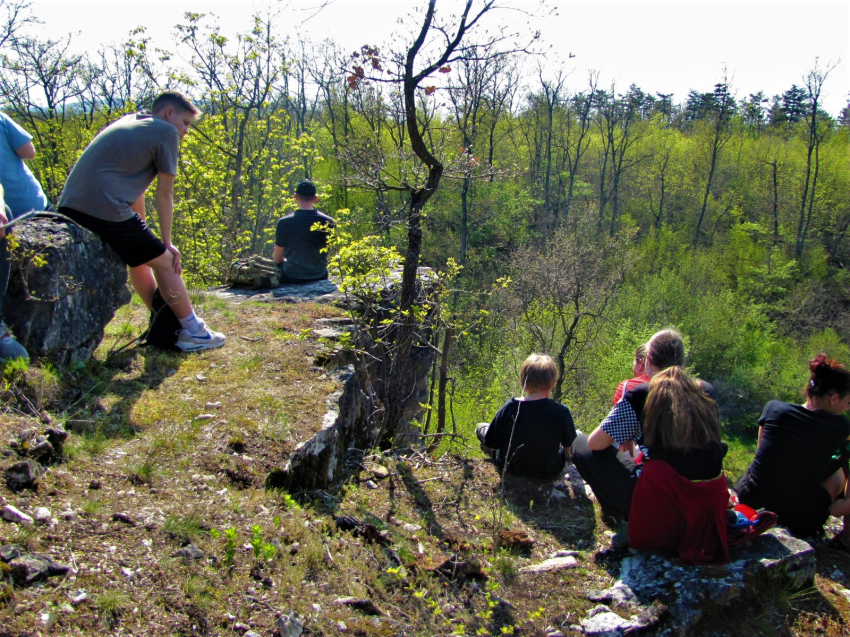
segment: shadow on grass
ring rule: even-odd
[[[65,411],[67,429],[79,434],[102,437],[106,439],[130,437],[138,431],[130,417],[133,408],[144,392],[157,389],[165,379],[176,372],[186,355],[181,353],[164,351],[151,347],[134,346],[127,349],[107,356],[103,362],[90,361],[85,371],[77,374],[77,398]],[[117,399],[104,409],[100,399],[107,394]],[[125,377],[128,371],[140,367],[142,372],[131,377]]]
[[[406,463],[397,463],[397,470],[399,477],[410,495],[413,499],[419,512],[427,523],[427,532],[437,537],[443,537],[444,531],[434,512],[434,508],[428,495],[416,478]]]
[[[504,475],[504,491],[505,505],[528,525],[549,533],[566,548],[582,548],[593,544],[596,522],[592,504],[583,490],[573,487],[565,471],[553,479],[540,479],[519,477],[508,475]],[[501,497],[501,483],[494,488],[497,492],[497,497]]]

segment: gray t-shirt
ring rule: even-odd
[[[177,175],[179,134],[176,128],[164,120],[149,113],[138,113],[125,116],[100,132],[85,150],[68,177],[59,202],[60,207],[67,207],[106,221],[119,222],[132,218],[135,213],[130,208],[145,192],[159,173]]]

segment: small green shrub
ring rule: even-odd
[[[507,551],[501,551],[494,561],[494,568],[506,579],[510,579],[516,576],[517,573],[516,558]]]
[[[120,591],[116,590],[107,590],[98,596],[95,601],[95,606],[101,619],[109,626],[113,626],[117,621],[121,614],[130,608],[131,602],[128,596]]]
[[[201,520],[198,514],[193,512],[185,515],[177,515],[169,516],[165,521],[163,525],[163,531],[182,541],[190,542],[197,538],[201,532]]]
[[[258,525],[254,525],[250,528],[251,534],[251,539],[250,544],[253,550],[255,558],[259,559],[263,547],[262,534],[262,528]]]
[[[232,566],[234,561],[237,532],[236,528],[229,528],[224,531],[225,539],[225,563],[228,568]]]
[[[103,508],[103,504],[100,500],[94,499],[86,499],[81,505],[81,509],[83,513],[90,516],[94,516],[101,512]]]
[[[81,434],[78,439],[78,445],[79,449],[88,455],[93,458],[102,455],[108,446],[109,440],[101,428],[99,426],[94,432]]]

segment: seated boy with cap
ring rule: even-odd
[[[273,260],[281,269],[280,282],[286,284],[299,284],[328,278],[326,245],[328,240],[328,230],[311,228],[317,223],[323,224],[330,228],[335,227],[334,219],[315,209],[314,205],[318,200],[316,187],[314,183],[308,180],[300,181],[295,190],[294,197],[299,209],[279,219],[276,228]]]

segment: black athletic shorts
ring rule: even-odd
[[[58,212],[68,217],[100,237],[102,241],[111,247],[128,266],[135,267],[146,263],[162,255],[166,250],[164,243],[154,235],[143,219],[137,214],[125,221],[116,222],[106,221],[67,207],[60,207]]]

